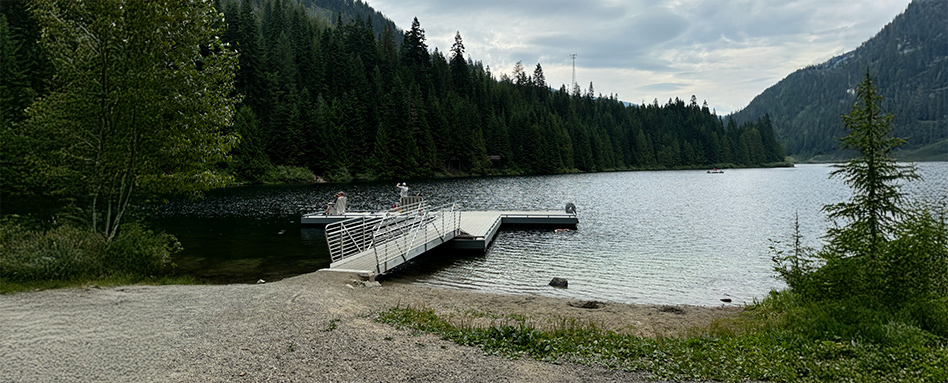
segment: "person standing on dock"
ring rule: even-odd
[[[408,190],[409,190],[406,183],[402,182],[403,183],[398,183],[397,182],[396,187],[400,189],[400,197],[404,198],[408,196]]]
[[[345,213],[346,207],[346,198],[345,193],[340,191],[334,195],[333,200],[328,203],[325,215],[340,215]]]

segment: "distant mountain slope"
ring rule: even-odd
[[[397,42],[400,44],[403,31],[391,20],[368,4],[360,0],[296,0],[288,1],[266,0],[236,0],[237,3],[249,2],[250,7],[262,15],[273,11],[273,6],[292,7],[299,7],[305,10],[306,15],[310,18],[325,26],[335,25],[340,21],[344,24],[354,20],[358,20],[369,23],[376,35],[381,35],[387,27],[393,31]],[[229,4],[229,0],[216,0],[218,9],[222,9],[224,4]]]
[[[308,8],[315,7],[320,9],[325,13],[319,14],[328,22],[335,25],[338,15],[344,23],[355,19],[366,20],[370,20],[372,28],[376,34],[382,34],[386,27],[392,28],[399,42],[402,31],[397,27],[395,23],[366,3],[359,0],[297,0],[302,4]]]
[[[883,95],[886,111],[894,116],[894,135],[908,139],[904,149],[916,149],[948,140],[948,0],[915,0],[898,16],[875,36],[855,50],[833,58],[824,63],[798,70],[754,98],[747,107],[732,116],[739,122],[753,121],[765,114],[769,114],[778,137],[788,154],[803,159],[815,156],[838,157],[839,138],[844,135],[840,116],[849,113],[855,100],[854,88],[864,77],[867,70],[874,79],[877,90]]]

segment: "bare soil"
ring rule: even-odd
[[[647,381],[645,374],[565,363],[547,363],[524,358],[514,360],[483,354],[479,349],[457,345],[433,336],[396,328],[373,320],[378,312],[395,306],[433,309],[440,315],[474,325],[498,323],[516,313],[538,326],[552,326],[568,318],[608,329],[643,336],[673,336],[685,333],[689,328],[706,326],[716,319],[734,315],[740,309],[681,306],[642,306],[603,302],[593,303],[529,295],[505,295],[386,282],[381,287],[367,287],[354,275],[335,272],[315,272],[271,283],[253,285],[131,286],[112,288],[91,287],[31,292],[0,296],[0,382],[170,382],[295,381],[362,382],[421,381],[520,382],[547,381],[568,382]]]

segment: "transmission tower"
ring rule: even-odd
[[[577,87],[576,78],[576,70],[575,63],[577,55],[578,54],[571,54],[572,64],[572,87],[571,91]]]

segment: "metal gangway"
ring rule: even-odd
[[[328,224],[325,231],[331,259],[330,269],[347,270],[382,274],[439,245],[449,241],[459,234],[460,214],[455,203],[430,208],[425,201],[419,201],[386,212],[364,217],[359,217]]]

